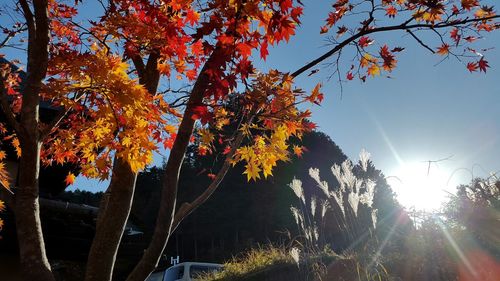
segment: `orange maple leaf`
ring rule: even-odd
[[[296,156],[300,158],[302,157],[304,150],[302,146],[300,146],[294,145],[293,147],[293,151]]]
[[[65,180],[66,185],[72,185],[74,183],[75,179],[76,178],[74,174],[70,172],[66,177]]]
[[[450,46],[448,44],[444,43],[437,49],[437,54],[445,56],[444,55],[450,54],[449,53],[449,48]]]
[[[397,9],[393,6],[392,5],[387,8],[386,9],[386,15],[391,18],[394,18],[397,14],[398,10],[397,12]]]

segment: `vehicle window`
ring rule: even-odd
[[[166,273],[166,281],[173,281],[182,279],[184,274],[184,267],[182,266],[175,266],[170,268],[169,268]]]
[[[148,277],[147,281],[163,281],[163,276],[164,272],[162,270],[161,272],[157,272],[153,273]]]
[[[190,277],[193,279],[199,278],[204,275],[212,272],[216,272],[221,270],[222,268],[218,266],[208,266],[192,265],[190,268]]]

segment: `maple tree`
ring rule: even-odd
[[[111,180],[101,203],[95,236],[87,263],[86,280],[110,280],[118,248],[130,210],[137,173],[151,163],[153,151],[163,148],[170,151],[167,163],[159,213],[151,243],[127,280],[144,280],[155,267],[171,234],[183,219],[209,198],[232,165],[240,163],[245,167],[244,173],[249,181],[271,176],[273,168],[281,161],[288,161],[293,153],[299,157],[306,148],[288,145],[289,140],[315,128],[308,119],[311,113],[299,104],[319,104],[323,99],[320,83],[310,93],[294,86],[292,79],[337,54],[335,65],[341,82],[340,50],[353,46],[354,61],[345,72],[345,79],[352,80],[356,77],[363,81],[393,70],[397,64],[396,56],[404,47],[375,44],[375,33],[400,30],[406,31],[423,47],[439,55],[468,61],[466,66],[469,71],[487,71],[489,64],[480,51],[471,47],[480,32],[491,32],[499,27],[494,9],[478,0],[445,1],[435,0],[339,0],[333,2],[332,8],[319,32],[325,34],[335,33],[333,49],[292,73],[271,70],[263,74],[253,67],[254,54],[266,60],[269,47],[290,39],[299,25],[303,10],[301,1],[285,0],[215,0],[200,2],[185,0],[113,0],[103,4],[104,14],[84,24],[77,21],[78,11],[85,8],[85,1],[72,3],[54,0],[19,0],[14,11],[24,20],[3,28],[7,37],[0,46],[9,47],[8,42],[18,36],[27,47],[26,77],[6,63],[1,68],[1,105],[6,121],[0,128],[4,141],[13,145],[19,156],[19,176],[16,188],[11,190],[4,164],[0,162],[1,198],[14,210],[23,270],[29,280],[54,280],[45,252],[38,206],[38,174],[40,165],[76,164],[85,177]],[[176,209],[179,170],[195,129],[197,133],[198,154],[219,153],[226,159],[220,169],[206,174],[213,182],[194,201],[183,203]],[[50,122],[40,122],[39,107],[44,101],[59,112]],[[424,30],[434,32],[442,44],[436,48],[429,47],[417,34]],[[342,19],[351,16],[368,15],[356,26],[345,26]],[[191,84],[188,88],[171,88],[179,84],[176,80]],[[66,178],[66,184],[72,184],[76,176],[70,172]],[[229,129],[237,120],[237,130]],[[215,147],[226,147],[222,152]]]

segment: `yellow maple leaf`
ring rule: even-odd
[[[245,164],[245,170],[243,174],[246,174],[247,176],[247,181],[250,181],[251,179],[255,180],[260,179],[260,173],[261,169],[253,162],[249,162],[246,166]]]
[[[244,146],[238,149],[237,148],[237,153],[241,158],[243,160],[248,162],[252,161],[255,157],[255,154],[254,149],[248,146]]]
[[[369,54],[364,54],[360,61],[360,66],[362,67],[366,67],[371,63],[375,62],[377,60],[375,59]]]
[[[205,128],[201,129],[198,132],[200,136],[200,140],[202,144],[206,146],[210,146],[214,138],[214,134],[212,133],[207,129],[203,129]]]
[[[367,71],[368,75],[372,76],[373,77],[378,76],[376,75],[380,75],[380,68],[377,64],[373,63],[375,64],[371,64]]]
[[[267,178],[270,174],[272,177],[272,168],[274,168],[270,165],[264,164],[262,166],[262,171],[265,178]]]

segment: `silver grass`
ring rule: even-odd
[[[300,249],[299,249],[295,247],[293,247],[290,251],[290,253],[289,253],[292,258],[297,265],[298,266],[299,266],[300,258]]]
[[[340,208],[344,217],[345,217],[345,211],[344,206],[342,193],[340,192],[330,192],[331,196],[333,197]]]
[[[327,197],[329,197],[329,193],[328,184],[326,181],[321,181],[319,174],[319,172],[320,172],[318,168],[310,168],[309,171],[309,175],[315,180],[318,185],[318,186],[324,193]]]
[[[369,153],[363,148],[360,153],[359,156],[360,161],[361,163],[362,169],[366,172],[368,168],[368,164],[371,154]]]
[[[358,208],[359,204],[359,197],[358,193],[354,192],[350,192],[348,195],[348,202],[351,207],[353,210],[356,217],[357,217]]]
[[[347,160],[342,163],[342,177],[341,177],[343,181],[347,186],[349,188],[353,189],[355,185],[356,179],[356,178],[353,172],[352,171],[352,163],[348,160]]]
[[[317,199],[314,195],[311,199],[310,205],[311,209],[311,213],[314,219],[315,216],[317,204]]]
[[[376,183],[369,179],[365,181],[364,184],[366,191],[361,195],[360,196],[360,202],[365,205],[371,208],[373,204],[375,184]]]
[[[372,209],[371,215],[372,219],[373,226],[374,230],[376,227],[378,216],[377,218],[378,210],[376,209]]]
[[[321,217],[324,218],[324,217],[326,213],[326,212],[330,206],[329,207],[329,202],[327,200],[323,200],[321,204]]]
[[[335,164],[331,167],[331,169],[332,173],[340,184],[341,180],[342,181],[341,169],[339,165]]]
[[[294,218],[296,222],[296,225],[299,225],[300,224],[299,219],[299,210],[296,208],[292,206],[291,205],[290,209]]]
[[[318,241],[319,239],[319,233],[317,225],[314,225],[313,233],[315,241]]]
[[[302,186],[302,182],[301,181],[297,179],[293,179],[291,184],[289,185],[297,197],[305,204],[305,198]]]

